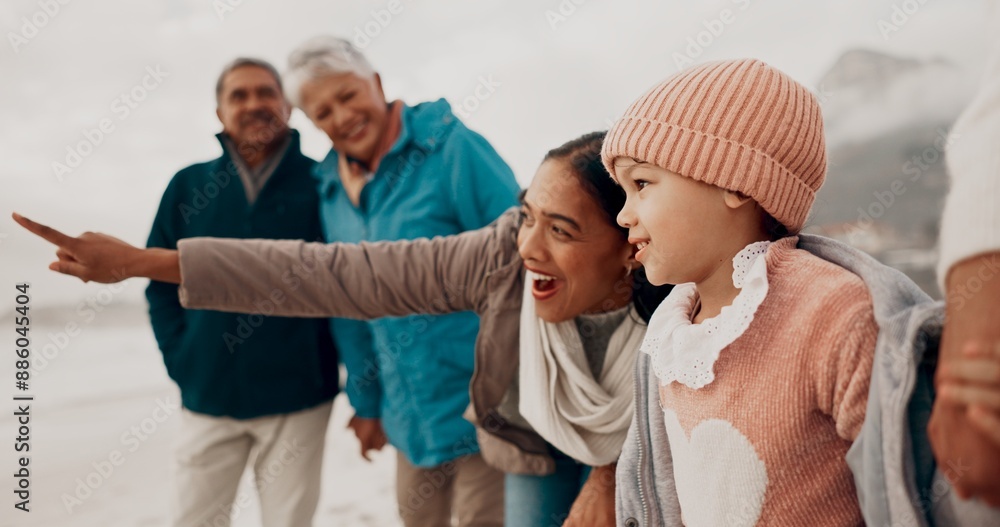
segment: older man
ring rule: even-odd
[[[264,525],[310,526],[318,502],[324,440],[334,396],[338,388],[336,356],[326,321],[184,310],[178,301],[177,286],[153,281],[147,290],[151,321],[168,373],[180,388],[184,408],[175,457],[176,470],[173,496],[174,526],[226,526],[249,497],[236,495],[237,485],[251,459]],[[222,147],[221,158],[187,167],[176,174],[164,193],[148,242],[149,247],[175,248],[179,239],[197,236],[321,240],[318,193],[310,174],[315,162],[301,154],[298,133],[287,126],[291,108],[284,95],[280,78],[269,62],[241,57],[225,67],[216,83],[217,114],[224,130],[217,135]],[[279,290],[272,299],[280,303]]]

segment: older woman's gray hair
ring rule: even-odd
[[[331,75],[353,73],[362,77],[374,77],[375,71],[361,52],[348,40],[330,36],[318,36],[308,40],[290,53],[288,61],[288,70],[284,77],[287,97],[297,107],[301,107],[301,87],[312,80]]]

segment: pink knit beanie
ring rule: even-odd
[[[613,161],[617,157],[626,157],[653,164],[686,177],[749,196],[791,232],[796,233],[802,228],[826,173],[826,154],[822,118],[819,103],[809,90],[780,71],[758,60],[743,59],[708,63],[687,69],[663,81],[634,102],[610,129],[603,144],[602,159],[609,172],[614,175]]]

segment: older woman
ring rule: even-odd
[[[507,474],[506,524],[521,527],[556,525],[568,516],[567,525],[609,525],[614,523],[614,470],[632,414],[632,367],[650,315],[668,290],[650,287],[634,258],[635,249],[614,219],[624,203],[624,194],[608,177],[599,156],[603,133],[581,137],[549,152],[524,196],[520,209],[510,210],[489,227],[454,236],[376,244],[312,244],[288,241],[242,241],[204,238],[181,241],[177,251],[137,249],[111,237],[89,233],[75,239],[21,217],[14,217],[23,226],[60,247],[53,270],[93,281],[113,282],[137,275],[181,285],[180,298],[185,307],[250,313],[262,312],[291,316],[338,316],[364,319],[425,313],[477,312],[481,320],[476,346],[476,368],[470,388],[472,401],[468,417],[476,424],[484,458]]]
[[[379,76],[364,56],[347,41],[332,37],[320,37],[308,40],[291,53],[285,80],[290,99],[331,139],[333,148],[315,172],[320,188],[320,212],[326,242],[351,242],[409,239],[450,235],[484,227],[516,202],[519,187],[510,168],[483,137],[464,126],[444,99],[410,106],[398,100],[387,102]],[[496,497],[503,494],[503,474],[483,461],[473,425],[461,416],[469,403],[468,386],[472,375],[478,320],[474,313],[454,313],[434,316],[422,315],[364,321],[332,319],[332,332],[348,374],[346,391],[356,414],[349,422],[360,442],[362,455],[383,445],[386,436],[397,452],[396,492],[400,513],[407,527],[435,527],[448,523],[454,513],[463,525],[501,526],[503,511]],[[420,489],[430,480],[437,491],[428,496]]]

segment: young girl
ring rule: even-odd
[[[779,71],[755,59],[705,64],[685,71],[661,83],[635,102],[609,132],[602,152],[605,165],[627,193],[627,203],[617,219],[625,227],[652,284],[679,284],[653,315],[641,350],[647,354],[658,385],[653,393],[662,409],[662,427],[650,434],[665,434],[670,452],[652,451],[653,461],[639,461],[654,468],[660,508],[667,522],[688,525],[781,525],[848,526],[864,523],[851,472],[844,457],[863,424],[878,330],[868,289],[858,276],[796,247],[797,238],[827,171],[820,106],[807,89]],[[640,525],[635,517],[625,514],[623,525]],[[628,493],[630,485],[619,482],[620,493]]]
[[[652,284],[679,284],[652,315],[636,369],[636,412],[617,469],[618,524],[628,527],[660,525],[714,526],[791,525],[827,526],[874,525],[1000,525],[1000,510],[960,499],[947,479],[961,479],[966,466],[935,466],[926,429],[934,396],[932,381],[944,310],[904,275],[843,244],[817,236],[798,235],[827,172],[823,128],[818,102],[805,87],[759,60],[739,60],[703,64],[668,79],[637,100],[614,125],[603,146],[602,160],[628,195],[619,217]],[[994,391],[985,388],[977,391],[944,391],[958,401],[983,403]],[[945,372],[944,378],[969,378],[968,368],[983,367],[970,361],[965,371]],[[990,418],[979,408],[981,428],[988,428]]]

